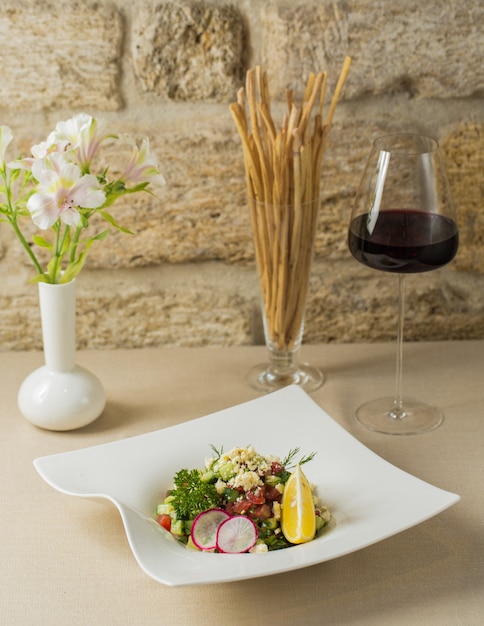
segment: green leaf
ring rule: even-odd
[[[140,191],[143,191],[148,187],[150,183],[148,182],[143,182],[131,188],[126,188],[125,193],[136,193]]]
[[[57,283],[57,278],[60,273],[60,261],[59,257],[55,256],[48,262],[47,268],[47,274],[50,280],[46,281],[48,282]]]
[[[75,261],[69,264],[62,275],[60,282],[62,284],[67,283],[74,279],[78,275],[82,269],[85,263],[87,255],[87,251],[83,251],[78,257]]]
[[[48,277],[44,274],[38,274],[38,275],[28,281],[30,283],[28,284],[33,284],[42,282],[47,283],[51,283],[51,282]]]
[[[22,171],[20,168],[18,169],[10,169],[10,181],[12,182],[16,180],[21,175]]]
[[[92,240],[101,241],[105,239],[109,233],[109,230],[105,230],[92,237]]]
[[[34,235],[32,239],[35,244],[36,245],[40,247],[45,248],[52,252],[54,251],[54,246],[43,237],[38,235]]]
[[[83,228],[87,228],[89,224],[88,219],[80,210],[80,226]]]
[[[17,205],[15,209],[15,214],[22,217],[26,217],[31,216],[30,212],[27,208],[25,203],[17,203]]]
[[[107,211],[101,210],[100,214],[105,221],[106,221],[113,227],[119,231],[128,234],[134,234],[133,232],[123,227],[119,224],[117,222],[113,216],[109,213]]]

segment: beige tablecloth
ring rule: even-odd
[[[352,625],[476,625],[484,623],[484,341],[406,344],[404,360],[404,380],[407,393],[443,406],[447,418],[435,432],[417,436],[393,437],[371,433],[358,426],[353,417],[356,406],[364,400],[393,391],[395,345],[332,345],[304,347],[301,356],[324,369],[326,383],[312,396],[321,407],[369,448],[393,464],[437,486],[459,494],[462,501],[434,518],[373,546],[317,566],[265,578],[208,586],[172,588],[156,583],[139,568],[129,548],[119,514],[112,505],[62,495],[43,482],[31,463],[36,457],[107,442],[173,425],[258,397],[243,381],[247,369],[265,357],[265,348],[204,348],[88,352],[78,354],[78,362],[100,376],[109,398],[105,412],[96,423],[76,432],[58,433],[37,429],[20,416],[16,402],[17,389],[26,375],[42,363],[42,354],[0,353],[0,474],[2,485],[0,521],[0,623],[9,626],[32,625],[52,626],[68,624],[72,626],[168,624],[174,626],[258,623],[269,626],[337,624]]]

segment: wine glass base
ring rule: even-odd
[[[306,363],[298,363],[297,367],[286,370],[280,370],[273,367],[268,362],[254,366],[247,374],[246,379],[252,388],[265,393],[269,393],[293,384],[297,385],[306,391],[311,392],[319,388],[323,383],[324,377],[321,371],[317,368]]]
[[[407,435],[423,433],[436,429],[443,421],[444,416],[442,411],[437,407],[408,398],[403,398],[402,409],[397,409],[393,396],[370,401],[359,407],[356,412],[356,420],[371,431],[385,434],[398,435]]]

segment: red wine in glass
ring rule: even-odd
[[[348,241],[349,248],[354,257],[361,263],[377,270],[400,273],[419,273],[437,269],[449,263],[454,257],[458,248],[458,229],[456,224],[451,218],[438,214],[415,210],[397,209],[388,209],[380,212],[371,233],[368,228],[368,214],[361,214],[350,222]]]
[[[454,207],[438,142],[422,135],[396,134],[378,138],[371,149],[353,207],[348,230],[348,245],[353,257],[369,268],[398,274],[398,312],[395,396],[368,401],[356,410],[357,422],[374,431],[389,434],[405,435],[426,432],[439,426],[443,419],[443,413],[439,408],[402,395],[402,367],[405,276],[411,273],[420,273],[438,269],[453,260],[458,248],[458,230]]]

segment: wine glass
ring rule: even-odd
[[[370,430],[388,434],[414,434],[433,430],[441,424],[444,415],[439,408],[402,396],[403,325],[405,300],[405,274],[435,270],[450,262],[456,254],[458,247],[458,230],[455,211],[442,157],[438,143],[432,138],[414,134],[394,134],[377,138],[370,152],[350,218],[348,244],[351,253],[359,262],[373,269],[398,274],[399,294],[395,396],[368,401],[356,410],[356,419]]]

